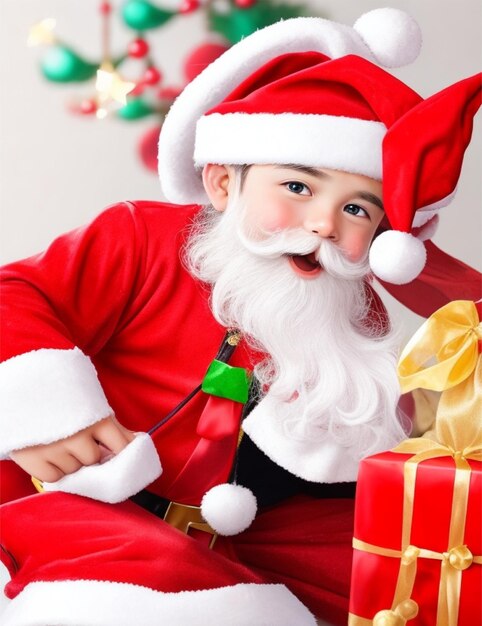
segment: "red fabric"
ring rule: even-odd
[[[36,490],[30,478],[20,467],[10,460],[5,460],[0,462],[0,502],[4,503],[36,493]]]
[[[2,557],[12,576],[5,590],[7,597],[14,598],[30,581],[89,580],[120,582],[142,585],[159,591],[172,592],[213,588],[245,582],[261,582],[261,578],[242,565],[236,564],[209,550],[205,545],[185,535],[131,502],[111,505],[63,493],[36,495],[2,506],[2,545],[11,557]]]
[[[124,582],[141,585],[160,591],[172,592],[213,588],[245,582],[283,582],[314,614],[340,626],[346,625],[352,549],[353,500],[316,500],[306,497],[297,497],[261,513],[248,531],[232,538],[218,537],[214,550],[209,550],[203,543],[185,535],[130,502],[110,505],[63,493],[54,493],[33,496],[2,506],[2,560],[9,569],[13,580],[5,587],[8,597],[13,598],[30,582],[86,579]]]
[[[211,395],[208,399],[204,410],[197,424],[197,433],[202,437],[213,440],[220,440],[234,433],[239,433],[239,428],[240,420],[244,405],[239,402],[234,402],[226,398]]]
[[[190,222],[198,207],[176,207],[160,203],[139,202],[114,205],[90,224],[60,237],[42,254],[2,268],[1,329],[1,359],[5,360],[13,356],[41,348],[69,349],[76,345],[92,359],[105,393],[120,422],[133,431],[146,431],[178,404],[201,381],[225,334],[225,329],[214,320],[208,305],[208,292],[187,273],[181,262],[179,249],[182,245]],[[209,396],[200,393],[153,436],[163,465],[163,474],[150,489],[180,502],[192,497],[190,504],[198,504],[206,489],[200,483],[202,477],[197,477],[199,490],[188,494],[170,487],[200,442],[195,428]],[[220,441],[202,440],[205,447],[213,446],[214,454],[224,456],[224,462],[218,464],[219,474],[204,472],[207,483],[224,482],[228,477],[238,436],[236,432]],[[241,344],[230,361],[233,366],[252,367],[251,357]]]
[[[206,491],[219,484],[219,475],[228,477],[231,472],[236,451],[242,412],[244,405],[227,399],[214,396],[209,396],[203,411],[198,421],[196,431],[199,436],[199,442],[172,484],[166,492],[165,497],[187,504],[197,503]]]
[[[351,543],[353,532],[353,499],[332,499],[320,500],[299,496],[261,512],[248,530],[231,538],[219,538],[217,550],[229,550],[228,554],[233,555],[252,570],[270,580],[284,583],[314,614],[333,624],[346,626],[347,617],[352,551]]]
[[[367,299],[369,303],[369,309],[366,321],[365,322],[365,326],[367,330],[376,331],[376,334],[384,334],[390,330],[390,320],[387,311],[383,302],[378,294],[370,283],[371,282],[365,281],[365,291]]]
[[[396,285],[380,281],[384,288],[394,297],[412,311],[424,317],[428,317],[438,309],[454,300],[471,300],[476,302],[482,298],[482,275],[478,270],[474,269],[444,252],[431,241],[426,241],[425,245],[427,252],[427,263],[421,274],[411,283],[404,285]]]
[[[358,539],[374,545],[397,550],[401,549],[403,498],[404,491],[403,466],[410,455],[387,452],[364,459],[360,465],[356,499],[354,536]],[[418,547],[441,552],[448,551],[449,529],[455,474],[454,460],[450,458],[440,458],[424,461],[418,465],[410,543]],[[399,559],[354,550],[350,612],[370,620],[378,611],[391,608],[400,565]],[[413,626],[433,626],[437,612],[437,602],[439,587],[441,561],[422,558],[418,560],[417,575],[412,597],[419,606],[418,616],[412,620]],[[480,521],[482,517],[482,462],[470,461],[472,470],[464,540],[473,555],[482,555],[482,536],[480,532]],[[475,564],[463,571],[458,626],[467,626],[482,623],[482,607],[479,600],[482,581],[482,566]]]
[[[383,194],[385,211],[392,227],[397,230],[410,232],[414,213],[416,209],[438,202],[453,192],[457,184],[465,151],[470,141],[474,117],[481,103],[481,73],[454,84],[425,100],[405,114],[399,121],[389,128],[383,142]]]
[[[402,82],[376,65],[356,55],[349,55],[336,59],[331,59],[318,52],[304,52],[281,55],[268,62],[252,74],[219,104],[205,114],[252,113],[284,114],[290,113],[340,116],[372,121],[382,121],[388,128],[403,114],[423,100],[418,94]]]

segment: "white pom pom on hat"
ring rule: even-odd
[[[398,9],[390,8],[379,8],[364,14],[356,21],[353,27],[359,34],[368,46],[378,62],[382,65],[389,68],[399,67],[412,63],[417,57],[420,51],[422,43],[422,37],[419,25],[410,15]]]
[[[426,261],[426,251],[424,243],[409,233],[398,231],[386,231],[378,236],[372,243],[369,254],[369,263],[374,274],[382,280],[394,284],[407,284],[416,278],[424,268]]]
[[[235,535],[243,531],[250,526],[255,518],[257,510],[257,501],[252,491],[247,488],[240,485],[225,483],[216,486],[210,489],[204,496],[201,503],[201,512],[203,517],[210,526],[219,534],[225,536]]]

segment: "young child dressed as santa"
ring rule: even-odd
[[[300,18],[275,24],[239,42],[199,75],[178,98],[166,120],[160,139],[160,175],[164,193],[175,205],[141,201],[113,205],[89,225],[57,238],[45,253],[3,268],[1,396],[1,445],[4,491],[11,501],[2,506],[2,558],[12,577],[5,590],[11,601],[3,617],[3,624],[314,625],[316,616],[340,625],[346,623],[350,573],[353,499],[358,463],[364,455],[389,448],[407,435],[397,413],[399,390],[395,369],[397,342],[384,308],[370,283],[372,272],[384,281],[401,285],[417,279],[427,259],[423,240],[431,237],[438,209],[451,200],[480,96],[480,77],[469,78],[426,100],[379,66],[404,65],[416,58],[420,44],[418,26],[399,10],[385,9],[365,14],[353,28],[316,18]],[[24,497],[29,474],[42,482],[44,493]]]

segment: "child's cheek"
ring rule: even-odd
[[[371,237],[367,236],[357,236],[351,238],[343,243],[342,242],[342,246],[348,259],[353,262],[357,262],[361,260],[365,255],[367,251],[371,241]]]
[[[293,214],[282,206],[267,206],[262,209],[259,222],[261,228],[267,232],[275,232],[295,227],[293,218]]]

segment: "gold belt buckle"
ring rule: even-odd
[[[214,529],[212,529],[202,516],[200,507],[187,505],[171,501],[165,514],[164,519],[167,523],[188,535],[191,529],[199,530],[212,535],[209,545],[209,550],[213,547],[218,535]]]
[[[34,486],[39,493],[43,493],[45,490],[43,486],[43,482],[33,476],[31,476],[31,480]]]

